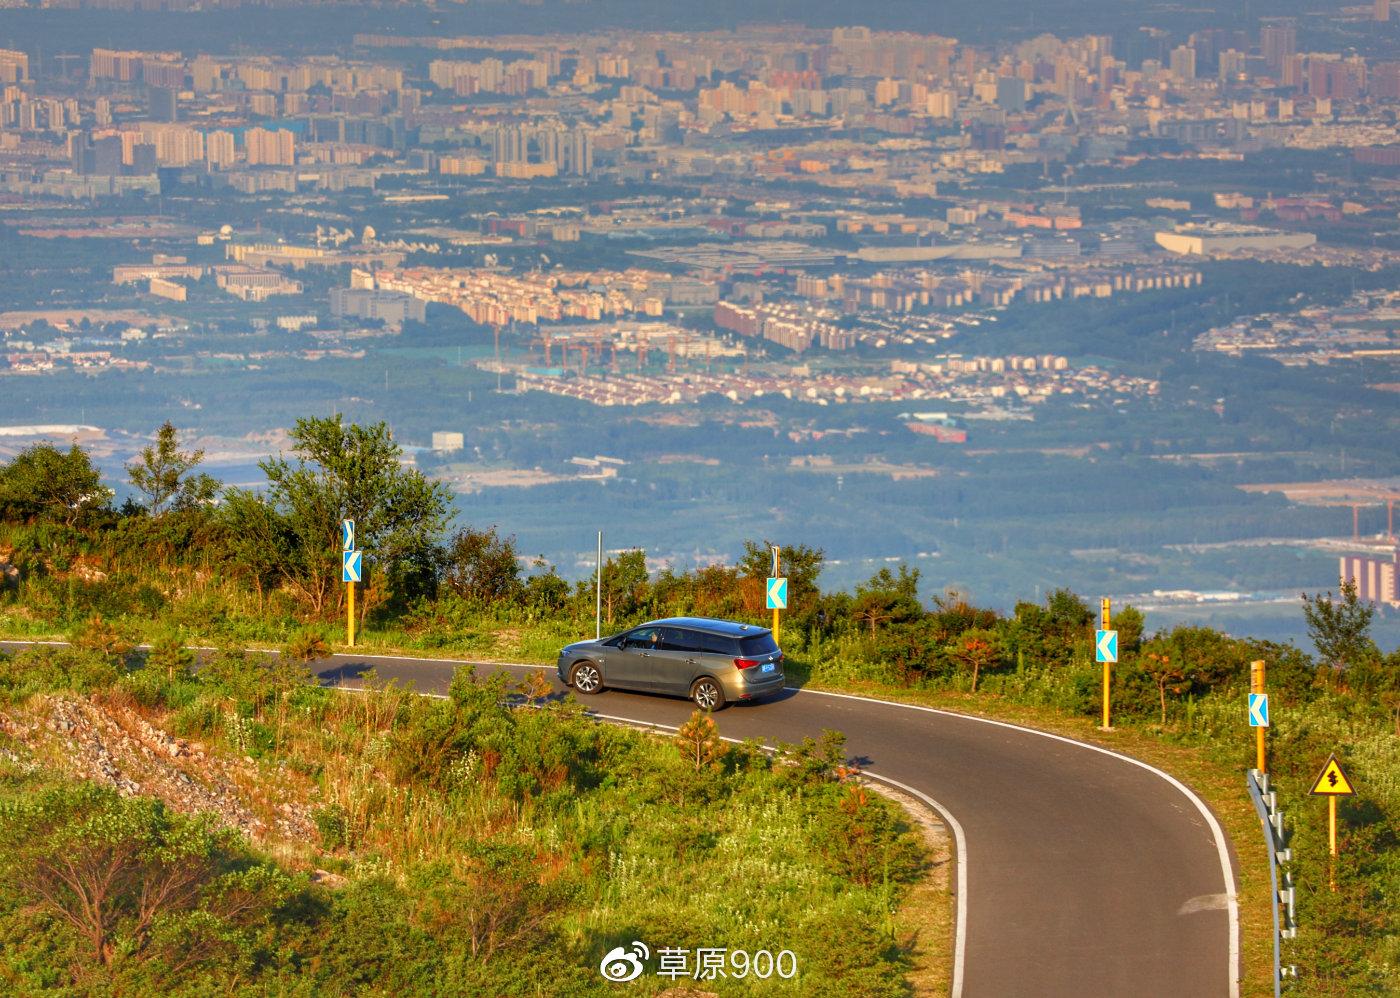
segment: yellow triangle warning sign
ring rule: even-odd
[[[1354,794],[1354,789],[1348,777],[1333,753],[1329,758],[1310,791],[1311,795],[1342,796],[1350,796]]]

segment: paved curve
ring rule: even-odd
[[[829,728],[842,731],[867,774],[910,790],[941,811],[953,829],[957,845],[958,919],[953,998],[1184,998],[1238,996],[1238,923],[1233,862],[1225,834],[1201,801],[1172,777],[1125,756],[1026,728],[930,709],[812,691],[789,690],[769,702],[735,705],[716,716],[722,735],[793,743]],[[339,654],[315,666],[322,682],[355,687],[360,673],[373,666],[381,677],[414,682],[419,692],[445,692],[459,661]],[[684,699],[608,690],[599,696],[579,698],[600,717],[673,727],[685,722],[693,707]],[[503,668],[518,676],[539,666],[478,666],[482,674]]]
[[[768,703],[736,704],[716,716],[722,735],[793,743],[829,727],[846,733],[847,746],[869,775],[912,789],[953,819],[958,847],[959,919],[954,994],[974,998],[1222,997],[1238,994],[1238,934],[1233,863],[1224,832],[1202,802],[1174,779],[1135,760],[1041,732],[946,712],[808,691],[790,690]],[[340,654],[318,666],[323,681],[354,685],[360,672],[372,665],[381,677],[413,681],[422,692],[444,692],[457,662]],[[656,695],[607,691],[581,700],[601,717],[677,727],[693,710],[688,701]],[[482,666],[483,673],[502,667],[519,676],[534,666]]]

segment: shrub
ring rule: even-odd
[[[103,657],[115,663],[123,661],[133,649],[133,644],[113,625],[105,620],[99,615],[95,615],[78,631],[72,636],[71,641],[74,647]]]
[[[222,711],[216,698],[208,695],[203,695],[176,711],[170,721],[171,728],[178,736],[190,738],[206,738],[215,733],[220,727]]]
[[[831,868],[845,878],[863,887],[870,887],[878,881],[905,883],[915,880],[923,866],[923,851],[914,835],[890,804],[877,799],[872,791],[857,782],[843,782],[840,787],[823,795],[825,802],[818,816],[820,832],[816,837]]]
[[[196,663],[195,653],[187,647],[179,635],[166,633],[157,638],[146,658],[146,668],[164,675],[168,682],[188,676],[193,670]]]
[[[715,722],[710,715],[697,710],[691,715],[690,719],[677,730],[674,741],[681,758],[698,773],[707,768],[717,767],[723,748]]]
[[[305,664],[328,656],[331,652],[330,646],[320,632],[307,628],[297,632],[283,649],[283,657],[292,661]]]
[[[166,952],[184,967],[207,959],[222,938],[263,917],[291,893],[291,881],[273,867],[234,870],[228,866],[235,843],[229,833],[215,830],[206,819],[184,817],[147,798],[123,798],[114,791],[89,784],[59,784],[16,802],[0,813],[0,840],[4,845],[6,872],[21,895],[70,926],[86,959],[107,966],[120,953],[126,958],[149,956],[153,940],[171,941],[177,925],[187,929],[183,952]],[[190,945],[199,937],[208,945]]]
[[[322,848],[328,851],[335,851],[347,845],[347,816],[344,808],[339,804],[334,803],[325,807],[314,809],[312,816],[320,836]]]
[[[40,646],[27,649],[7,658],[0,653],[0,700],[11,703],[19,703],[38,693],[62,691],[77,693],[87,693],[109,688],[118,681],[119,673],[111,661],[99,655],[74,648]]]

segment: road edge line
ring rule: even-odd
[[[877,698],[785,686],[786,691],[806,693],[869,703],[879,703],[988,724],[1037,735],[1096,752],[1128,762],[1160,777],[1176,789],[1191,802],[1206,821],[1216,846],[1227,895],[1227,911],[1230,932],[1229,949],[1229,998],[1239,998],[1242,979],[1240,925],[1238,894],[1238,873],[1230,856],[1229,841],[1213,812],[1199,796],[1176,777],[1144,761],[1099,745],[1013,723],[950,710]]]

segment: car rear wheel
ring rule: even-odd
[[[587,695],[595,694],[603,690],[602,676],[598,669],[592,662],[578,662],[571,671],[570,676],[571,685],[580,693]]]
[[[726,703],[723,691],[717,682],[709,677],[702,677],[693,684],[690,693],[690,698],[702,711],[713,712],[723,709]]]

